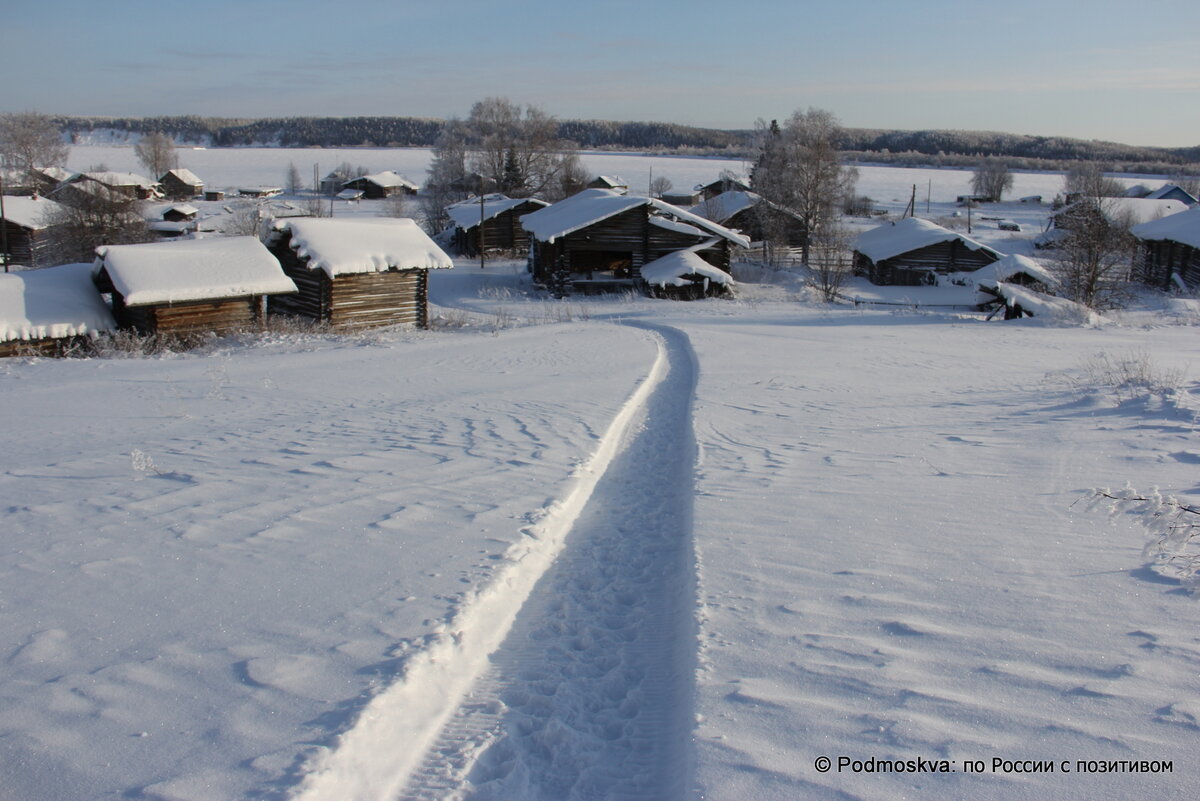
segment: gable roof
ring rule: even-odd
[[[1103,198],[1098,206],[1107,219],[1127,216],[1135,223],[1144,223],[1158,218],[1180,213],[1188,208],[1187,204],[1179,200],[1123,197],[1119,198]],[[1084,198],[1062,208],[1052,214],[1052,219],[1056,220],[1061,217],[1069,218],[1073,212],[1095,206],[1095,199]]]
[[[1136,225],[1130,230],[1136,237],[1144,241],[1173,241],[1200,249],[1200,205],[1186,211]]]
[[[308,269],[322,269],[331,278],[346,274],[374,272],[385,272],[391,269],[446,269],[454,267],[453,262],[411,218],[310,218],[278,219],[272,223],[272,245],[286,234],[290,234],[290,246],[302,260],[306,258]]]
[[[184,168],[174,168],[163,175],[160,181],[165,179],[169,176],[173,176],[185,185],[192,186],[203,186],[203,181],[188,169]]]
[[[349,180],[344,183],[350,183],[361,180],[364,180],[385,188],[396,187],[404,187],[415,191],[419,190],[418,185],[392,170],[388,170],[377,173],[361,176]]]
[[[800,219],[796,213],[778,204],[768,201],[758,194],[749,191],[739,190],[729,190],[699,203],[692,207],[691,211],[702,215],[709,219],[722,223],[729,220],[738,213],[765,203],[768,207],[781,214]]]
[[[279,262],[255,237],[241,236],[127,245],[102,246],[96,249],[95,271],[104,269],[129,306],[296,292],[295,284],[283,272]]]
[[[31,230],[41,230],[47,227],[46,217],[48,213],[61,208],[61,204],[43,197],[9,196],[5,195],[3,201],[4,213],[3,218],[23,228]]]
[[[79,174],[82,178],[94,181],[109,187],[134,186],[148,190],[156,189],[156,182],[137,174],[125,172],[104,171],[102,172],[86,172]]]
[[[69,264],[59,266],[0,275],[0,342],[60,338],[114,330],[115,324],[112,315],[92,281],[92,264]]]
[[[932,222],[920,218],[911,217],[892,223],[888,223],[860,234],[856,241],[855,250],[877,263],[911,251],[958,239],[970,250],[980,250],[993,254],[998,260],[1002,254],[970,237],[949,230]]]
[[[734,283],[733,278],[727,273],[705,261],[692,248],[673,252],[649,262],[641,267],[640,274],[645,281],[653,285],[665,287],[669,285],[685,286],[693,282],[689,279],[683,277],[687,275],[700,275],[715,283],[728,286]]]
[[[1188,204],[1195,204],[1198,200],[1192,194],[1180,186],[1176,184],[1167,183],[1145,196],[1148,199],[1176,199]]]
[[[483,197],[483,207],[482,216],[484,220],[489,220],[523,204],[532,203],[544,208],[549,205],[546,201],[535,198],[509,198],[501,193]],[[479,225],[481,217],[480,208],[480,200],[476,198],[453,204],[445,210],[456,227],[465,230],[470,230]]]
[[[1009,254],[997,261],[987,265],[971,273],[971,280],[978,284],[984,283],[1007,282],[1014,276],[1023,273],[1049,287],[1057,287],[1060,283],[1050,272],[1037,261],[1027,256],[1019,254]]]
[[[733,231],[691,212],[655,199],[642,196],[619,194],[611,190],[595,188],[585,190],[545,208],[521,217],[521,225],[539,240],[549,242],[623,212],[643,206],[651,206],[650,215],[691,225],[743,247],[749,247],[749,240]]]

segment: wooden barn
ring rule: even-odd
[[[102,186],[117,194],[133,199],[143,200],[161,198],[162,194],[157,183],[140,175],[129,173],[104,171],[102,172],[84,172],[73,178],[67,183],[84,182],[91,182]]]
[[[296,292],[296,285],[285,275],[278,262],[256,237],[243,236],[99,247],[94,267],[96,287],[112,294],[112,310],[118,326],[147,334],[224,333],[256,325],[261,319],[265,297]]]
[[[498,193],[477,199],[463,201],[447,208],[447,213],[454,225],[453,244],[459,254],[474,256],[479,255],[481,231],[485,251],[501,251],[524,254],[529,246],[529,233],[521,226],[520,218],[549,205],[544,201],[533,198],[512,199]]]
[[[415,195],[419,190],[418,185],[391,170],[358,177],[347,181],[342,184],[343,189],[361,190],[366,199],[380,199],[396,195]]]
[[[692,250],[710,264],[728,273],[732,247],[748,247],[750,241],[735,232],[693,213],[648,197],[622,195],[606,189],[588,189],[524,217],[520,221],[533,238],[530,265],[535,281],[560,294],[572,289],[580,291],[608,291],[627,286],[643,286],[640,267],[670,253],[681,250]]]
[[[587,184],[587,188],[593,188],[610,190],[623,195],[628,193],[629,189],[627,182],[619,176],[612,176],[600,175]]]
[[[60,207],[57,202],[40,197],[4,196],[1,204],[3,211],[0,221],[4,228],[4,240],[7,245],[7,252],[0,255],[8,265],[20,265],[32,268],[44,267],[55,263],[56,247],[54,227],[47,221]]]
[[[177,200],[187,200],[204,195],[204,184],[196,175],[186,168],[175,168],[164,174],[159,181],[162,190],[166,197]]]
[[[115,328],[113,317],[92,281],[92,264],[69,264],[42,269],[0,274],[0,356],[35,354],[59,356],[81,340]]]
[[[708,184],[698,187],[702,200],[707,200],[715,197],[725,192],[733,191],[750,192],[751,188],[748,181],[740,177],[730,175],[726,175]]]
[[[798,215],[751,192],[740,190],[730,190],[702,201],[691,210],[724,226],[741,232],[753,242],[760,242],[764,240],[768,231],[776,231],[789,247],[801,247],[804,242],[805,225]]]
[[[296,295],[271,297],[268,308],[271,313],[293,315],[331,324],[334,328],[349,329],[401,324],[428,326],[427,296],[429,270],[453,268],[453,261],[409,218],[295,218],[274,221],[268,247],[300,290]]]
[[[1160,289],[1194,291],[1200,288],[1200,207],[1194,207],[1188,211],[1140,224],[1131,228],[1133,235],[1140,241],[1140,250],[1133,271],[1135,278],[1148,285]]]
[[[862,233],[855,242],[855,273],[866,276],[873,284],[912,286],[937,284],[937,276],[957,272],[972,272],[999,260],[1002,254],[967,236],[949,230],[929,221],[917,218],[906,218]]]
[[[44,195],[51,193],[64,183],[74,178],[78,174],[62,167],[47,167],[33,169],[30,175],[34,183],[34,188],[39,194]]]

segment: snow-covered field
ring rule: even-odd
[[[0,361],[0,402],[6,411],[0,495],[0,795],[7,799],[308,800],[475,799],[1102,799],[1187,797],[1200,781],[1200,599],[1147,565],[1149,534],[1133,516],[1088,508],[1090,490],[1130,483],[1200,501],[1200,312],[1156,300],[1092,326],[983,322],[977,315],[814,305],[791,274],[742,271],[737,298],[686,303],[623,297],[552,300],[536,295],[518,263],[460,264],[430,277],[436,327],[341,338],[291,332],[217,341],[198,351],[160,356]],[[1108,387],[1094,357],[1129,358],[1162,378],[1155,390]],[[1170,773],[1097,772],[1150,762],[1171,762]]]

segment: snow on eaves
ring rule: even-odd
[[[100,172],[86,172],[81,174],[83,177],[104,185],[110,187],[134,186],[151,191],[157,187],[157,182],[136,174],[124,172],[102,171]]]
[[[455,226],[465,231],[478,226],[481,218],[479,198],[466,200],[448,207],[446,211]],[[503,195],[488,195],[483,198],[483,206],[482,217],[486,220],[492,219],[507,211],[524,203],[534,203],[544,208],[550,205],[542,200],[534,198],[509,198]]]
[[[721,224],[738,213],[755,206],[763,199],[755,193],[739,190],[730,190],[721,193],[692,207],[691,211]]]
[[[1130,230],[1136,237],[1144,241],[1172,241],[1200,249],[1200,207],[1194,207],[1186,211],[1136,225]]]
[[[296,292],[295,284],[284,273],[277,259],[254,237],[244,236],[98,247],[94,267],[97,272],[103,267],[128,306],[182,302]]]
[[[391,170],[387,170],[382,172],[361,176],[358,178],[351,179],[345,183],[350,183],[360,180],[365,180],[384,188],[399,187],[403,187],[411,190],[415,192],[419,190],[418,185],[401,175]]]
[[[52,339],[94,334],[115,329],[114,319],[92,281],[92,264],[69,264],[59,266],[0,275],[0,341]]]
[[[4,196],[3,201],[4,212],[3,218],[23,228],[31,230],[40,230],[47,227],[47,217],[49,213],[61,208],[60,204],[55,201],[40,197]]]
[[[203,181],[191,171],[185,168],[174,168],[162,176],[164,180],[168,175],[172,175],[185,185],[196,187],[197,186],[203,186]]]
[[[691,212],[650,197],[631,195],[622,195],[610,190],[593,188],[585,190],[545,208],[521,217],[521,225],[540,241],[553,242],[558,238],[634,208],[649,205],[654,215],[693,225],[703,231],[723,238],[741,247],[749,247],[749,240],[733,231]]]
[[[684,276],[699,275],[715,283],[727,286],[734,284],[732,277],[720,269],[708,263],[691,249],[671,253],[643,265],[640,271],[642,279],[653,285],[663,287],[668,285],[683,286],[690,285],[694,281]]]
[[[1120,197],[1122,198],[1103,198],[1099,204],[1102,213],[1108,220],[1127,219],[1138,224],[1173,215],[1185,211],[1189,208],[1188,204],[1178,200]],[[1052,214],[1052,219],[1067,219],[1079,208],[1094,204],[1095,200],[1083,199],[1062,208]],[[1069,223],[1062,226],[1069,227]]]
[[[1004,300],[1008,307],[1020,306],[1028,315],[1047,321],[1075,324],[1079,323],[1094,324],[1100,321],[1100,317],[1094,312],[1082,305],[1066,299],[1052,296],[1017,285],[1000,282],[995,285],[994,289]]]
[[[999,259],[1002,254],[970,237],[949,230],[932,222],[911,216],[893,223],[888,223],[860,234],[856,241],[855,250],[877,263],[911,251],[958,239],[970,250],[981,250],[995,255]]]
[[[997,261],[987,265],[969,274],[971,280],[978,284],[990,284],[1007,281],[1017,274],[1023,273],[1049,287],[1056,287],[1060,284],[1052,274],[1035,259],[1019,254],[1010,254]]]
[[[277,219],[271,226],[274,237],[290,233],[290,245],[301,259],[307,259],[309,269],[323,269],[330,278],[346,274],[412,269],[447,269],[453,267],[452,259],[410,218],[380,218],[362,219],[340,218],[307,218]]]

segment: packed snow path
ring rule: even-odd
[[[681,797],[689,783],[691,718],[696,646],[694,563],[691,530],[695,444],[690,414],[698,371],[687,336],[673,328],[649,328],[659,344],[659,356],[648,376],[616,418],[568,497],[559,502],[511,553],[511,567],[464,609],[446,640],[433,648],[400,682],[375,700],[327,759],[312,772],[296,796],[303,799],[491,799],[656,799]]]

